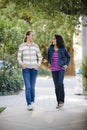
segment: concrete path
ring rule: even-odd
[[[24,90],[19,94],[18,95],[8,96],[0,96],[0,106],[4,106],[7,107],[4,112],[3,111],[0,115],[0,130],[87,130],[87,99],[85,96],[79,95],[75,95],[75,92],[74,92],[76,85],[76,78],[74,77],[65,77],[65,95],[66,93],[65,103],[64,107],[58,110],[54,107],[56,107],[56,101],[54,87],[53,80],[50,78],[46,78],[48,77],[44,78],[39,78],[37,79],[36,88],[36,100],[35,107],[34,111],[28,111],[26,108],[25,94]]]

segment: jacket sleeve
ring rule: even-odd
[[[66,65],[68,66],[70,63],[71,57],[68,51],[67,50],[66,48],[65,50],[65,55],[67,59]]]
[[[38,66],[40,66],[42,61],[42,57],[41,52],[38,45],[37,46],[37,52],[38,62]]]
[[[48,64],[51,64],[50,57],[50,51],[48,47],[47,58]]]
[[[19,46],[17,58],[19,64],[22,65],[23,64],[22,61],[22,48],[23,47]]]

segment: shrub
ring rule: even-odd
[[[12,94],[16,92],[17,92],[23,88],[23,80],[21,74],[21,72],[20,71],[16,69],[13,69],[9,71],[13,71],[8,73],[8,72],[7,70],[4,76],[2,69],[1,71],[0,69],[0,91],[1,95],[11,94],[12,92]]]
[[[50,76],[51,74],[51,73],[46,67],[42,66],[39,70],[39,76]]]
[[[82,65],[82,69],[83,81],[84,90],[87,91],[87,56],[86,56],[83,64]]]
[[[4,111],[5,109],[5,107],[0,107],[0,113]]]

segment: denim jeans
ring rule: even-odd
[[[64,102],[65,94],[64,90],[64,86],[63,82],[64,78],[65,70],[61,70],[59,71],[53,71],[52,74],[53,79],[55,87],[55,91],[56,97],[58,104],[61,102],[65,103]]]
[[[36,69],[24,68],[26,69],[22,69],[23,78],[24,78],[25,87],[25,91],[26,97],[27,105],[32,104],[30,103],[35,101],[35,85],[38,72]]]

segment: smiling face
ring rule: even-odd
[[[32,42],[34,41],[35,34],[32,30],[32,32],[29,33],[31,34],[27,35],[27,41]]]

